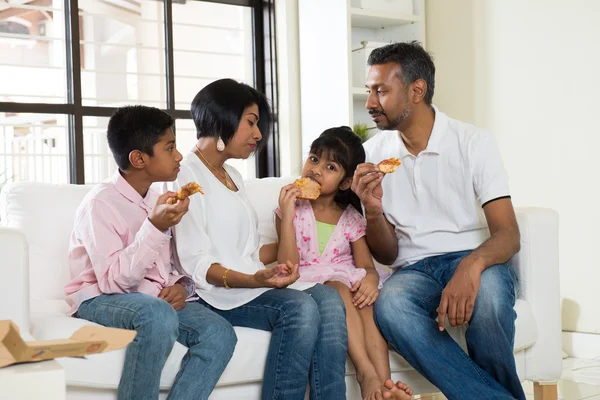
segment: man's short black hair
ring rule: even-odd
[[[435,87],[435,67],[432,58],[424,48],[416,41],[390,44],[373,50],[368,59],[368,65],[378,65],[391,62],[400,65],[401,69],[399,78],[403,81],[406,87],[419,79],[423,79],[427,85],[427,92],[425,93],[424,100],[426,104],[431,105]]]
[[[259,107],[259,119],[258,126],[262,135],[262,139],[258,144],[258,150],[262,149],[266,143],[271,130],[272,118],[268,101],[264,95],[250,86],[231,79],[221,79],[211,83],[202,89],[194,98],[191,105],[191,112],[197,131],[197,138],[208,137],[221,138],[226,145],[237,130],[245,109],[255,104]]]
[[[111,116],[107,130],[107,134],[108,144],[119,169],[125,170],[130,166],[129,155],[133,150],[138,150],[153,157],[153,147],[165,133],[168,128],[172,128],[174,124],[174,120],[170,115],[163,111],[156,108],[139,105],[134,106],[125,106],[120,108]]]

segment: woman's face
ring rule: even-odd
[[[245,109],[243,113],[238,127],[234,135],[229,141],[225,150],[230,158],[247,159],[255,150],[258,143],[262,139],[262,135],[258,126],[259,114],[259,109],[257,105],[253,104]]]

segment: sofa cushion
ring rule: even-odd
[[[271,334],[267,332],[247,328],[235,327],[238,342],[232,359],[225,370],[217,386],[222,386],[261,381]],[[124,349],[111,352],[79,358],[62,358],[58,360],[65,369],[67,385],[80,386],[102,388],[116,388],[120,379],[125,353]],[[84,325],[93,323],[88,321],[69,317],[63,314],[41,313],[32,315],[31,334],[38,340],[60,339],[70,337],[72,333]],[[515,352],[528,348],[537,341],[537,329],[530,305],[522,300],[518,300],[515,309],[517,313],[515,347]],[[170,388],[179,369],[181,361],[187,350],[183,345],[176,343],[163,370],[161,378],[161,388],[166,389]],[[412,369],[406,361],[396,353],[391,350],[390,355],[391,372],[407,371]],[[448,326],[448,331],[462,347],[466,348],[464,338],[464,328],[452,328]],[[349,358],[346,363],[347,376],[355,373]]]
[[[69,278],[69,271],[67,267],[67,255],[70,237],[73,227],[75,211],[91,187],[82,185],[58,185],[29,182],[20,182],[4,186],[0,199],[0,218],[3,225],[21,230],[27,238],[29,249],[29,259],[31,284],[30,289],[32,306],[41,301],[50,300],[65,300],[64,287]]]

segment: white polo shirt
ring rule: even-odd
[[[366,142],[365,147],[368,162],[376,163],[391,157],[399,157],[403,164],[397,171],[386,176],[383,181],[383,211],[389,222],[394,225],[399,247],[398,256],[392,267],[401,267],[412,264],[428,257],[458,251],[475,249],[490,236],[482,206],[488,202],[509,196],[508,178],[493,136],[490,132],[450,118],[435,107],[435,121],[427,148],[416,157],[409,153],[398,131],[383,131]]]

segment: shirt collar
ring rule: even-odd
[[[125,179],[121,174],[119,170],[117,170],[111,179],[111,183],[114,185],[118,192],[122,194],[128,200],[135,204],[141,204],[144,199]],[[149,190],[146,198],[151,191]]]
[[[422,153],[431,153],[440,154],[440,146],[443,135],[446,130],[448,121],[448,117],[444,113],[440,112],[436,106],[432,104],[432,107],[435,113],[434,118],[434,123],[430,137],[426,148]],[[408,151],[404,142],[398,131],[397,133],[400,140],[400,158],[402,159],[407,156],[412,156],[412,154]]]
[[[440,146],[443,135],[447,128],[448,121],[448,117],[444,113],[440,112],[436,106],[432,104],[432,107],[435,113],[434,119],[434,123],[432,131],[425,152],[440,154]]]

